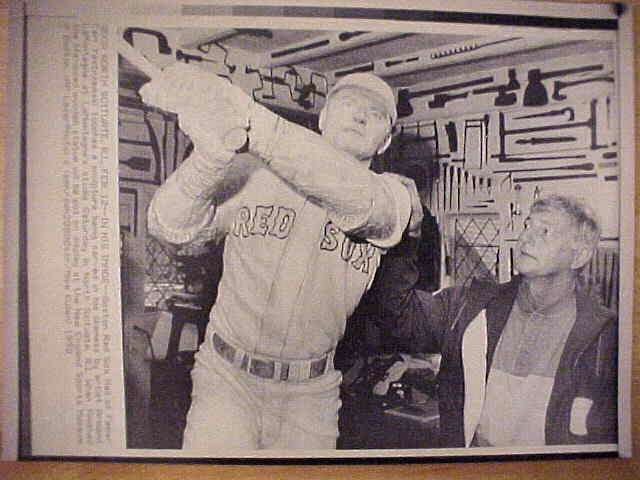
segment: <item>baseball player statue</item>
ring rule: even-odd
[[[278,117],[227,81],[186,64],[171,66],[140,90],[144,102],[178,113],[180,126],[193,139],[194,151],[156,192],[147,214],[150,233],[174,244],[207,241],[225,236],[224,269],[216,302],[211,311],[205,339],[196,356],[192,373],[193,391],[182,448],[200,456],[226,449],[254,449],[273,448],[334,449],[338,435],[339,387],[342,374],[333,368],[333,354],[345,328],[345,323],[372,282],[383,252],[401,239],[404,231],[418,229],[423,215],[415,186],[410,180],[389,174],[374,174],[368,167],[373,156],[387,149],[397,115],[393,92],[385,82],[370,73],[344,76],[329,93],[319,119],[321,135]],[[238,138],[249,142],[238,150]]]

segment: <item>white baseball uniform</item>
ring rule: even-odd
[[[247,153],[230,160],[228,153],[199,153],[198,142],[192,154],[157,192],[149,208],[149,232],[176,244],[225,237],[223,273],[203,344],[197,354],[192,376],[194,384],[183,447],[197,455],[215,454],[225,449],[292,448],[323,449],[336,447],[341,374],[333,368],[333,354],[345,328],[346,321],[373,280],[382,252],[399,241],[412,213],[408,190],[396,176],[371,173],[364,165],[336,150],[318,135],[299,126],[278,120],[273,131],[262,131],[260,159]],[[263,111],[255,116],[273,114]]]
[[[212,310],[205,340],[198,353],[193,375],[194,385],[193,402],[185,435],[185,448],[204,453],[227,448],[262,448],[271,446],[287,448],[336,448],[340,374],[332,369],[332,354],[345,329],[345,323],[372,281],[380,261],[381,247],[346,236],[332,221],[327,211],[300,195],[271,172],[247,156],[241,160],[247,171],[238,192],[220,206],[214,215],[210,216],[211,209],[199,212],[204,216],[198,229],[192,230],[192,239],[201,241],[225,235],[224,268],[215,304]],[[213,343],[214,333],[235,349],[261,360],[277,360],[279,370],[269,380],[247,372],[248,366],[234,365],[218,354]],[[282,361],[289,363],[288,377],[294,377],[293,368],[308,369],[311,360],[327,358],[324,374],[312,379],[303,373],[296,373],[297,379],[282,380]],[[381,175],[398,202],[398,218],[402,218],[401,204],[406,208],[406,190],[394,177]],[[149,228],[159,234],[158,219],[163,217],[155,202],[150,206]],[[388,246],[399,239],[407,219],[399,221],[392,239],[382,246]],[[286,402],[274,412],[263,404],[269,402]],[[252,390],[271,389],[264,399]],[[287,428],[300,430],[297,435],[286,432]],[[163,224],[165,238],[173,238]],[[247,384],[255,383],[261,387],[249,388]],[[284,433],[263,433],[265,429]]]

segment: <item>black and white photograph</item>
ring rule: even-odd
[[[26,21],[23,174],[19,245],[17,303],[20,356],[20,457],[74,457],[216,459],[484,458],[629,455],[630,447],[629,397],[633,275],[633,223],[633,132],[629,129],[630,63],[621,48],[623,6],[551,4],[526,14],[513,2],[453,6],[413,4],[403,9],[373,3],[330,6],[275,2],[246,5],[212,2],[169,7],[140,6],[120,16],[108,8],[84,11],[71,21],[44,1]],[[36,82],[46,80],[62,93],[53,101]],[[48,391],[53,361],[61,377]],[[57,53],[43,62],[48,47]]]
[[[618,175],[614,42],[607,41],[432,33],[263,29],[169,30],[128,27],[119,65],[119,161],[121,182],[140,192],[137,206],[147,230],[125,237],[123,292],[128,292],[124,318],[126,350],[128,446],[139,448],[180,448],[204,456],[224,449],[388,449],[616,444],[617,432]],[[141,178],[154,170],[167,172],[161,186]],[[138,181],[127,175],[132,169],[143,173]]]

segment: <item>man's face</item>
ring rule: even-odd
[[[524,277],[532,277],[553,276],[559,273],[569,272],[574,268],[573,263],[576,253],[576,232],[569,216],[562,212],[554,210],[541,210],[532,212],[525,221],[525,227],[518,240],[515,250],[515,267]]]
[[[321,126],[324,136],[336,147],[362,160],[371,158],[384,145],[391,130],[390,118],[383,103],[372,93],[367,90],[353,87],[346,87],[331,95],[325,113],[324,121]]]

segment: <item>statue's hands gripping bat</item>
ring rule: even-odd
[[[250,112],[255,108],[253,100],[239,88],[228,81],[196,66],[178,62],[161,70],[125,41],[121,40],[118,47],[118,52],[131,63],[152,79],[139,90],[143,102],[178,114],[180,128],[189,135],[196,146],[213,153],[226,153],[228,158],[247,146]]]

